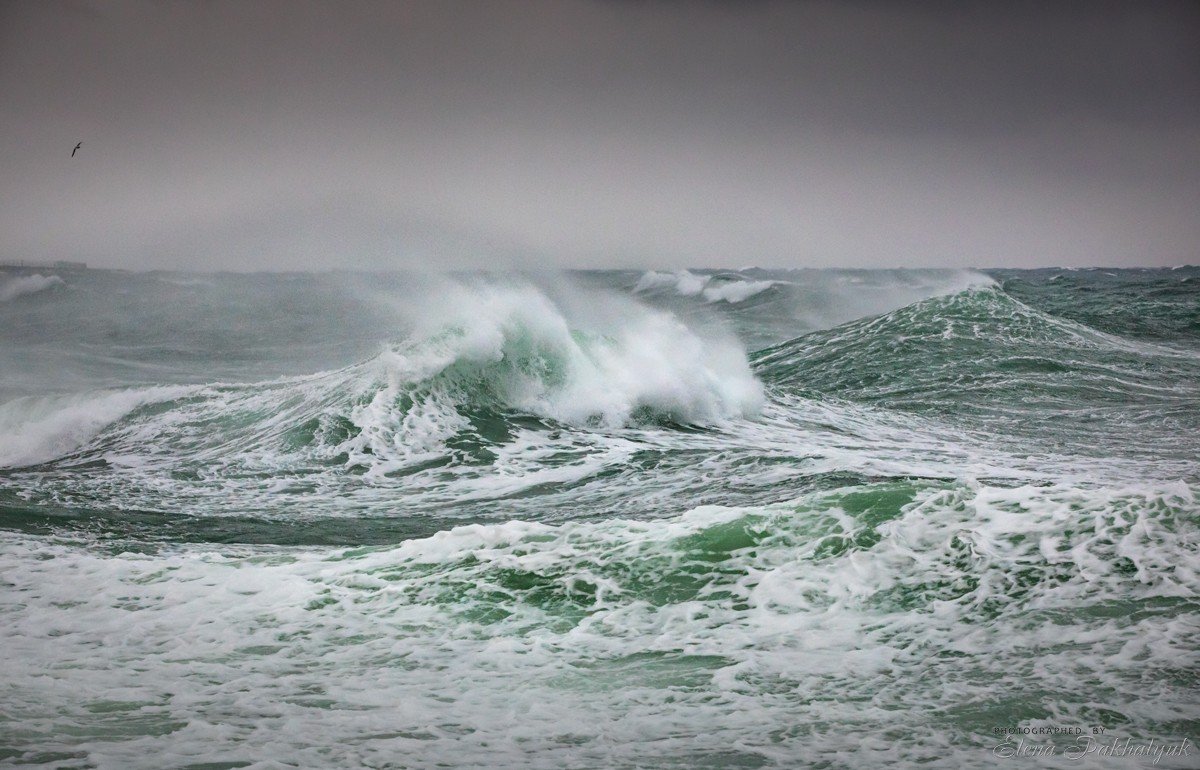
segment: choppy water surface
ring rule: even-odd
[[[66,767],[869,767],[884,763],[995,767],[998,729],[1081,728],[1138,745],[1200,740],[1200,468],[1200,268],[1171,270],[606,272],[551,276],[194,275],[97,271],[0,274],[0,762]],[[1024,766],[1137,766],[1141,758],[1012,756]],[[1199,753],[1158,762],[1188,768]],[[1033,738],[1063,750],[1073,738]]]

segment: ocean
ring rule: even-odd
[[[602,271],[549,274],[235,274],[9,269],[0,282],[0,764],[66,768],[481,768],[1044,767],[1197,767],[1200,715],[1200,267],[1171,269]]]

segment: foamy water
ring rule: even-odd
[[[0,762],[63,767],[744,767],[997,766],[1003,731],[1076,727],[1138,744],[1196,742],[1200,548],[1197,457],[1200,381],[1194,271],[787,273],[749,269],[545,277],[165,276],[87,272],[0,305],[0,605],[6,693],[0,724]],[[1008,758],[1028,766],[1061,767],[1073,736],[1031,737],[1061,755]],[[1069,767],[1142,766],[1092,752]],[[1164,756],[1157,766],[1189,767],[1190,758]]]

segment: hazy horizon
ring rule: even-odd
[[[661,266],[607,266],[603,267],[518,265],[490,268],[486,266],[442,267],[430,264],[417,264],[406,266],[313,266],[307,267],[267,266],[239,268],[235,267],[167,267],[145,266],[126,267],[91,264],[80,263],[86,270],[137,273],[168,273],[206,275],[269,275],[274,274],[319,275],[324,274],[375,275],[468,275],[478,272],[502,277],[507,276],[614,272],[637,273],[748,273],[752,272],[775,273],[813,271],[818,272],[925,272],[962,273],[1022,270],[1059,270],[1075,272],[1100,271],[1146,271],[1192,269],[1200,267],[1200,263],[1182,263],[1175,265],[1042,265],[1017,266],[989,265],[940,266],[936,265],[815,266],[775,267],[756,265],[730,266]],[[0,260],[0,269],[9,269],[62,271],[70,268],[64,265],[55,265],[53,261]]]
[[[0,3],[0,86],[6,95],[6,125],[0,143],[0,261],[79,260],[97,268],[204,272],[453,269],[671,269],[754,265],[766,268],[960,268],[1173,266],[1196,263],[1200,242],[1200,6],[1160,2],[1035,4],[824,2],[695,3],[570,0],[561,2],[235,3]]]

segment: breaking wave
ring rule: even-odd
[[[558,292],[521,283],[454,283],[406,305],[415,322],[397,343],[359,364],[309,375],[254,382],[144,388],[16,399],[0,408],[0,467],[43,472],[37,493],[58,504],[103,505],[117,493],[127,504],[209,514],[231,507],[292,515],[289,500],[316,516],[356,510],[396,516],[395,494],[404,493],[408,515],[450,509],[482,516],[501,498],[533,519],[562,510],[604,512],[662,505],[664,501],[771,501],[849,472],[859,478],[917,476],[1026,480],[1053,473],[1060,478],[1144,478],[1151,462],[1154,478],[1192,477],[1193,455],[1169,438],[1174,430],[1198,430],[1195,359],[1151,343],[1127,340],[1037,311],[993,286],[927,299],[893,312],[798,337],[748,356],[736,341],[621,297]],[[1073,420],[1084,409],[1104,420]],[[1146,422],[1151,406],[1162,416]]]
[[[744,350],[730,337],[703,337],[667,313],[623,303],[583,319],[531,285],[454,287],[431,299],[409,337],[370,360],[342,370],[267,382],[113,391],[58,397],[25,397],[0,408],[0,465],[10,467],[42,463],[89,449],[140,457],[166,447],[195,456],[220,450],[243,451],[275,441],[280,452],[299,446],[328,458],[343,457],[348,464],[364,463],[388,470],[445,453],[448,441],[472,434],[478,441],[521,416],[569,426],[611,429],[633,424],[709,425],[756,414],[762,405],[762,387],[752,373]]]
[[[22,296],[38,293],[56,287],[66,285],[62,278],[54,275],[46,276],[38,274],[13,277],[0,283],[0,302],[6,302]]]

